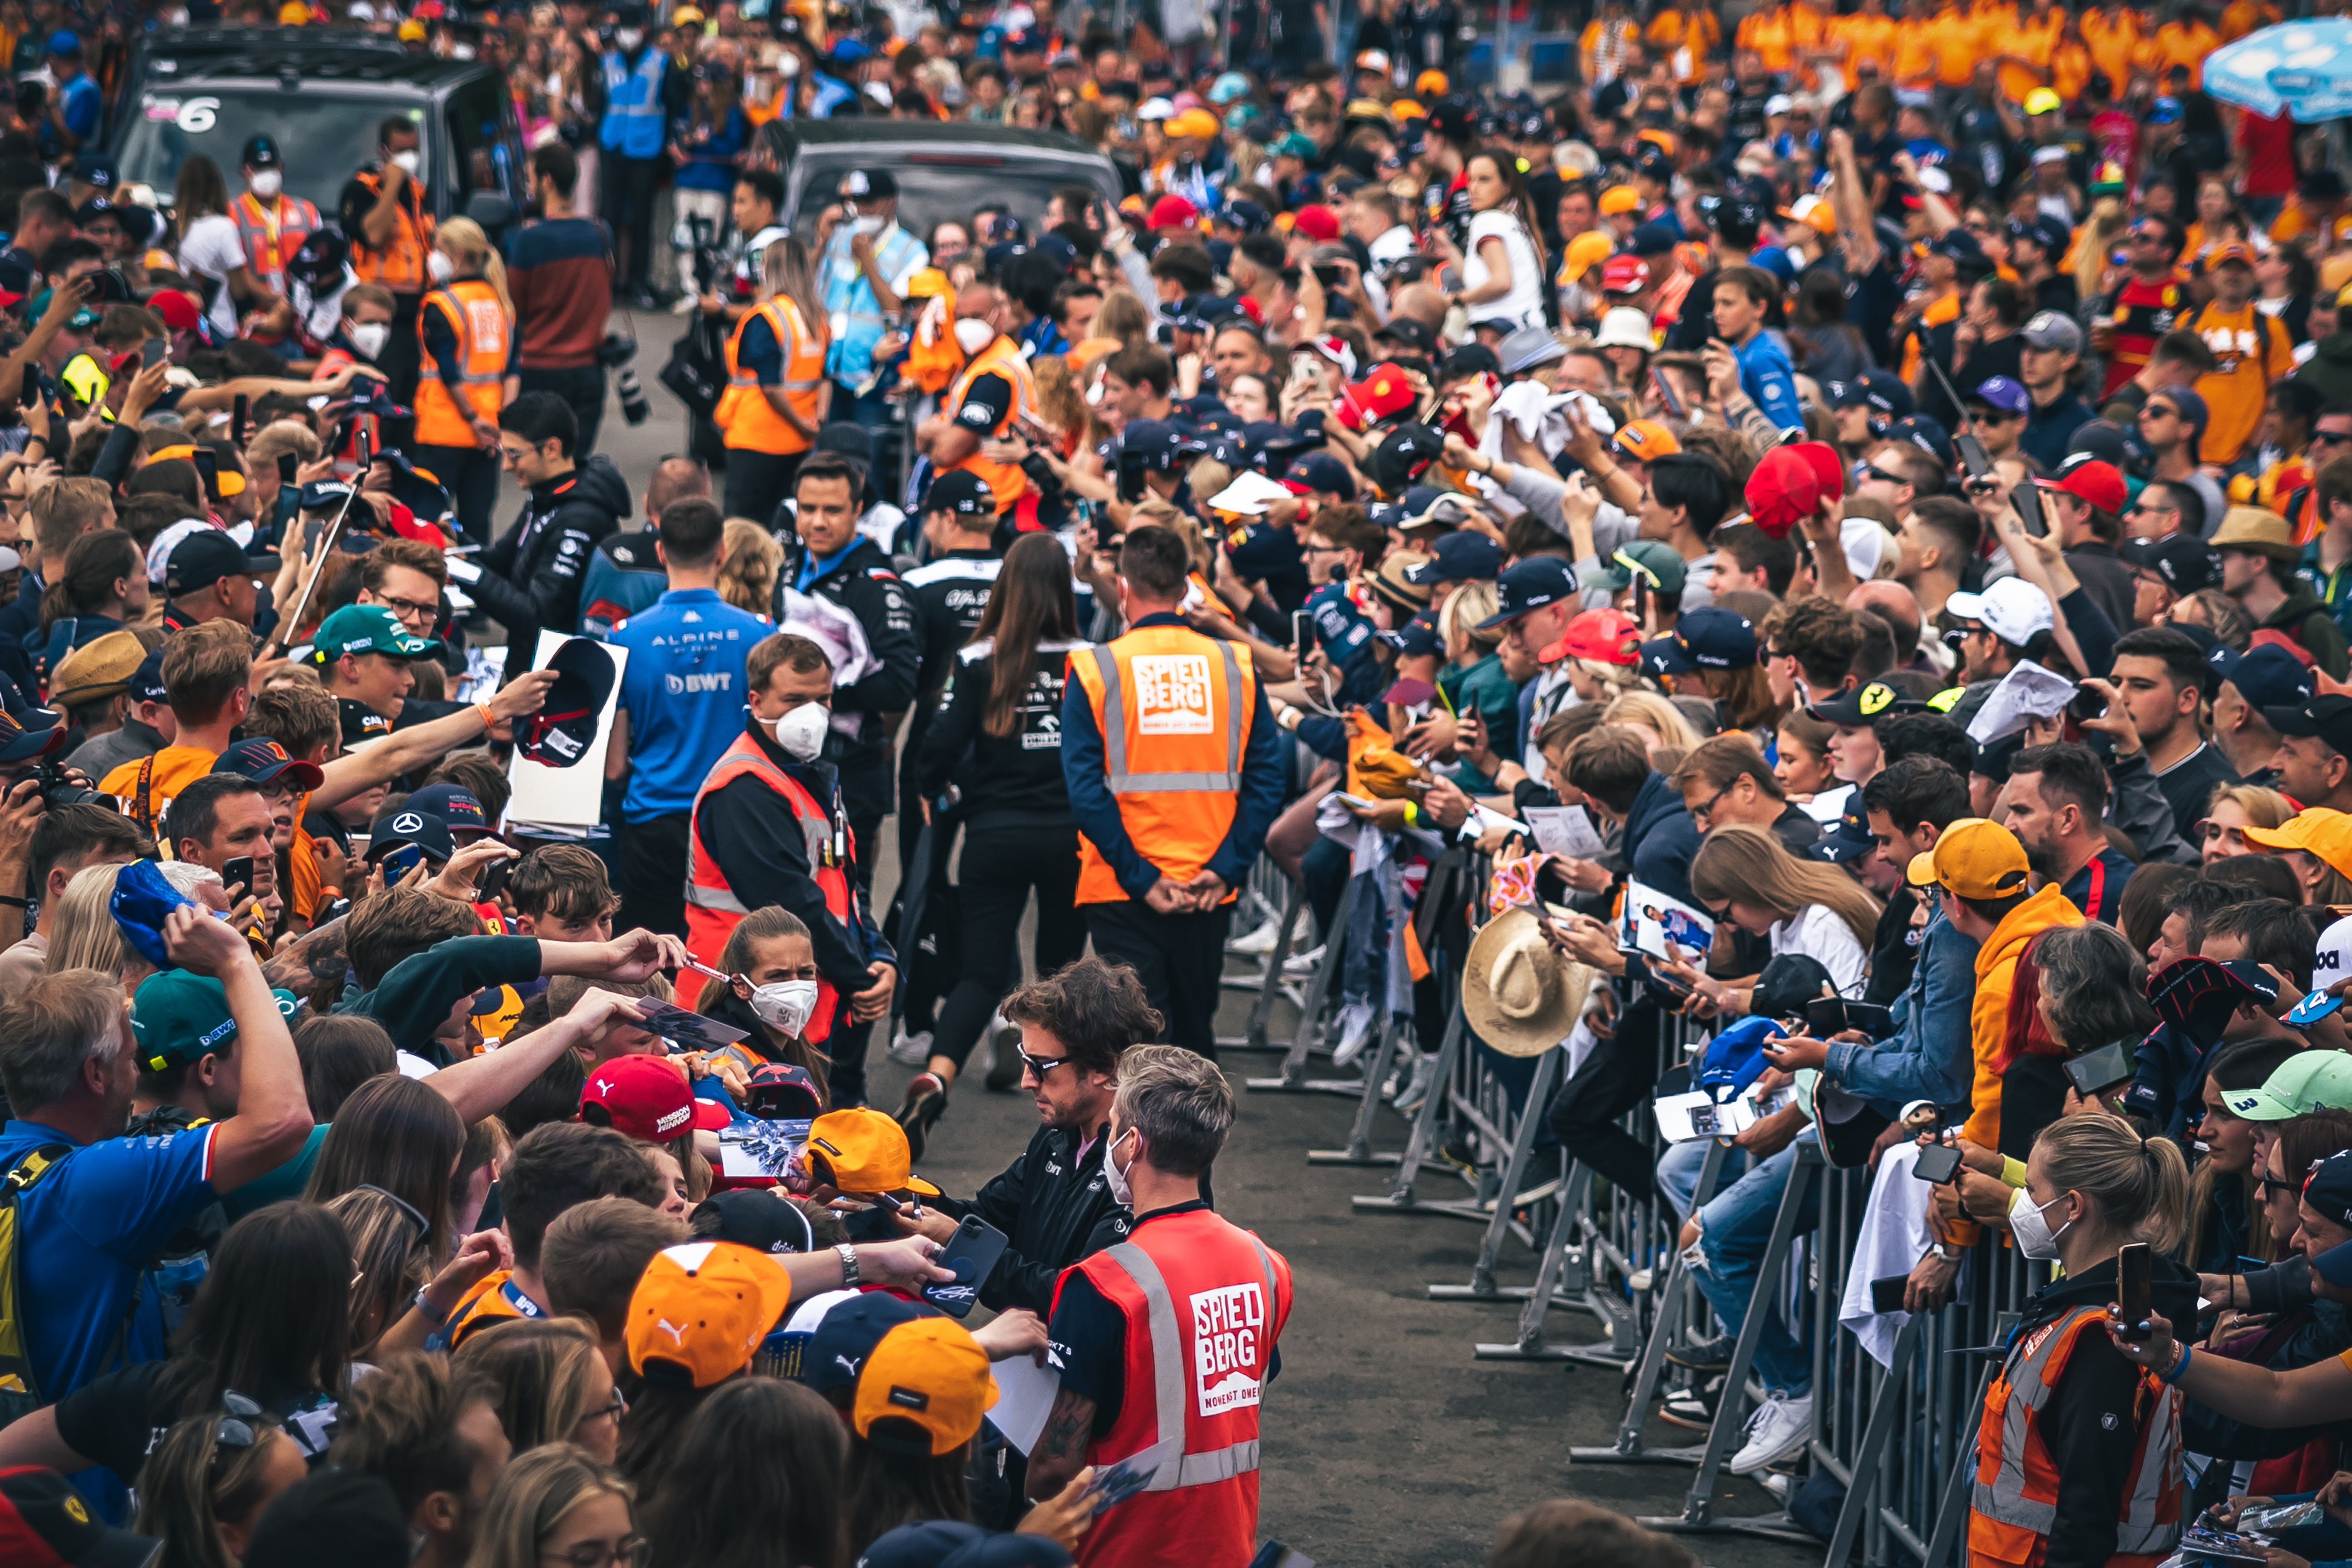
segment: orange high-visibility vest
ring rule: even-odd
[[[436,233],[433,217],[422,210],[421,188],[414,177],[404,181],[403,195],[395,209],[394,229],[388,248],[379,251],[367,245],[362,231],[351,235],[351,265],[360,280],[377,283],[396,293],[421,293],[428,279],[426,258]],[[373,195],[381,193],[381,171],[363,170],[355,175],[355,181]]]
[[[737,778],[752,774],[781,797],[800,825],[813,876],[829,913],[845,928],[855,929],[856,916],[849,872],[854,848],[845,826],[771,759],[748,731],[738,737],[713,767],[698,791],[691,822],[685,900],[689,946],[697,958],[714,965],[734,929],[754,907],[730,887],[717,862],[705,847],[699,822],[702,801]],[[806,1040],[819,1047],[828,1038],[839,994],[828,980],[819,975],[817,1003],[803,1032]],[[691,970],[681,972],[677,987],[679,1005],[693,1007],[704,978]]]
[[[1000,437],[1024,414],[1034,415],[1040,404],[1034,376],[1017,344],[1002,334],[968,363],[956,380],[942,412],[951,421],[960,411],[969,388],[980,375],[992,372],[1003,375],[1014,388],[1013,407],[982,437],[982,443]],[[990,485],[1000,511],[1010,510],[1027,488],[1028,477],[1018,465],[991,461],[978,449],[943,472],[960,468],[975,473]]]
[[[1081,1274],[1125,1317],[1124,1379],[1118,1416],[1108,1435],[1090,1445],[1087,1462],[1100,1468],[1165,1443],[1175,1448],[1139,1493],[1098,1519],[1082,1542],[1077,1561],[1087,1568],[1190,1568],[1196,1564],[1242,1565],[1255,1551],[1257,1521],[1261,1391],[1292,1301],[1291,1268],[1255,1236],[1205,1209],[1148,1219],[1124,1242],[1091,1255],[1060,1276],[1055,1300],[1072,1273]]]
[[[422,309],[444,314],[455,331],[458,347],[458,372],[465,405],[462,408],[439,379],[440,369],[429,347],[425,350],[415,401],[415,439],[421,444],[451,447],[471,447],[477,445],[470,416],[477,416],[495,425],[503,404],[503,384],[510,356],[513,320],[491,284],[482,279],[456,281],[426,295]]]
[[[2046,1537],[2055,1527],[2060,1470],[2042,1429],[2050,1400],[2081,1335],[2103,1332],[2104,1310],[2086,1305],[2019,1337],[1986,1397],[1979,1436],[1969,1539],[1969,1568],[2037,1568],[2046,1553]],[[2116,1504],[2118,1528],[2116,1550],[2106,1568],[2151,1568],[2172,1552],[2180,1532],[2180,1395],[2144,1371],[2134,1401],[2141,1432],[2133,1457],[2130,1485]]]
[[[320,215],[311,202],[283,195],[277,203],[266,206],[250,191],[241,194],[230,209],[253,276],[282,295],[286,289],[285,267],[320,225]]]
[[[1172,880],[1184,883],[1198,875],[1221,847],[1237,812],[1246,730],[1257,691],[1247,649],[1180,626],[1152,626],[1070,655],[1070,672],[1085,689],[1104,743],[1109,786],[1129,839],[1139,855]],[[1125,901],[1129,896],[1099,850],[1081,833],[1078,904]]]
[[[824,345],[814,337],[795,303],[781,295],[744,313],[727,344],[724,356],[730,382],[713,415],[728,447],[782,456],[808,449],[813,442],[777,413],[761,392],[757,374],[740,363],[742,334],[754,319],[767,319],[783,353],[785,400],[814,427],[818,420],[818,395],[824,377]]]

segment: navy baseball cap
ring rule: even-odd
[[[2318,738],[2333,749],[2352,756],[2352,698],[2323,694],[2300,706],[2285,705],[2264,707],[2263,717],[2282,736]]]
[[[242,166],[258,169],[268,167],[284,168],[284,161],[276,139],[268,134],[257,134],[249,139],[243,149],[240,161]]]
[[[271,739],[249,738],[236,742],[216,759],[212,773],[233,773],[250,779],[257,784],[267,785],[281,781],[304,792],[318,788],[323,781],[323,771],[316,765],[292,757],[279,742]]]
[[[1118,446],[1120,456],[1139,452],[1146,467],[1164,471],[1176,466],[1181,458],[1205,450],[1202,444],[1188,437],[1179,426],[1169,421],[1145,420],[1129,423],[1122,430]]]
[[[2284,709],[2298,710],[2311,697],[2312,672],[2290,653],[2275,645],[2263,645],[2242,654],[2222,644],[2207,655],[2207,661],[2219,679],[2236,686],[2242,700],[2259,710]]]
[[[352,494],[352,487],[346,482],[336,480],[315,480],[305,483],[300,489],[299,501],[299,509],[306,511],[331,510],[341,506],[345,498]]]
[[[482,803],[471,791],[454,784],[429,784],[409,795],[404,804],[409,808],[438,816],[454,834],[461,833],[488,834],[491,829]]]
[[[221,579],[251,574],[252,569],[242,546],[225,531],[207,527],[184,536],[172,546],[166,557],[163,586],[167,596],[176,598],[211,586]]]
[[[1442,582],[1495,581],[1500,576],[1503,549],[1488,536],[1471,531],[1459,531],[1443,535],[1433,542],[1429,559],[1404,570],[1404,580],[1417,586],[1431,585]]]
[[[884,1335],[902,1323],[941,1315],[935,1308],[883,1291],[867,1291],[833,1305],[812,1331],[801,1357],[800,1380],[820,1394],[835,1388],[854,1386],[866,1363]]]
[[[1273,226],[1273,217],[1260,205],[1244,197],[1227,201],[1215,216],[1246,235],[1263,232]]]
[[[1318,493],[1336,494],[1344,501],[1352,501],[1356,495],[1356,484],[1352,473],[1339,458],[1327,452],[1295,458],[1282,481],[1297,494]]]
[[[1518,562],[1501,574],[1498,582],[1498,612],[1480,624],[1480,630],[1505,625],[1537,608],[1570,599],[1576,593],[1574,573],[1568,563],[1554,555],[1538,555]]]
[[[1858,790],[1850,795],[1846,809],[1834,827],[1809,847],[1808,852],[1812,858],[1833,864],[1845,865],[1857,861],[1876,848],[1876,839],[1868,827],[1866,813]]]
[[[1680,617],[1674,634],[1642,644],[1642,667],[1649,673],[1681,674],[1703,668],[1736,669],[1756,665],[1759,647],[1750,621],[1733,611],[1710,605],[1685,613]]]
[[[2134,570],[2147,572],[2158,576],[2173,594],[2183,596],[2221,584],[2223,567],[2218,552],[2200,538],[2178,533],[2159,539],[2126,539],[2118,551],[2125,563]]]
[[[75,160],[75,166],[68,177],[100,190],[111,189],[119,181],[114,161],[110,155],[101,153],[78,154]]]
[[[2054,217],[2043,216],[2028,222],[2012,221],[2009,228],[2011,240],[2025,239],[2036,244],[2053,258],[2064,252],[2071,243],[2072,236],[2068,227]]]
[[[1954,450],[1949,434],[1942,424],[1930,416],[1916,414],[1896,420],[1885,433],[1887,439],[1914,445],[1936,458],[1948,469],[1954,464]]]
[[[1425,611],[1416,615],[1397,631],[1376,631],[1376,638],[1400,654],[1416,657],[1434,655],[1443,649],[1433,617]]]
[[[163,651],[159,648],[147,654],[131,677],[127,693],[131,703],[149,702],[168,702],[168,695],[162,678]]]
[[[935,475],[927,488],[920,508],[924,512],[947,510],[961,518],[994,518],[998,510],[992,487],[976,474],[967,469],[956,469]]]

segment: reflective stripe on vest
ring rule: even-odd
[[[316,208],[299,197],[283,196],[271,207],[267,207],[248,190],[233,204],[232,211],[252,272],[275,283],[281,279],[287,262],[320,225]]]
[[[1124,718],[1126,694],[1118,661],[1109,645],[1097,646],[1088,650],[1102,683],[1104,697],[1103,737],[1106,747],[1109,787],[1114,795],[1202,791],[1238,791],[1241,781],[1243,710],[1238,698],[1242,685],[1239,663],[1229,642],[1218,640],[1214,643],[1223,658],[1227,679],[1227,772],[1220,773],[1156,772],[1133,773],[1129,770]]]
[[[813,438],[792,426],[771,405],[761,387],[757,373],[741,363],[742,337],[753,319],[767,320],[784,358],[782,387],[789,404],[813,428],[818,422],[818,394],[823,382],[823,357],[810,328],[793,300],[781,296],[762,303],[740,318],[724,350],[729,384],[713,416],[728,447],[780,455],[806,451]]]
[[[1152,1349],[1155,1416],[1159,1444],[1175,1446],[1180,1457],[1162,1463],[1143,1489],[1147,1491],[1165,1491],[1221,1482],[1259,1468],[1260,1442],[1255,1438],[1202,1453],[1181,1453],[1185,1426],[1187,1356],[1177,1320],[1175,1300],[1158,1265],[1141,1247],[1131,1241],[1106,1248],[1102,1259],[1127,1273],[1144,1295]],[[1266,1321],[1271,1328],[1280,1300],[1274,1269],[1261,1241],[1250,1235],[1265,1283]]]
[[[513,325],[493,286],[482,279],[462,279],[429,293],[422,309],[439,311],[450,321],[457,336],[457,377],[463,388],[464,407],[459,406],[440,377],[441,368],[428,347],[424,350],[415,401],[417,441],[423,444],[462,447],[473,444],[472,415],[494,423],[500,412]]]
[[[2037,1428],[2078,1336],[2092,1330],[2105,1315],[2101,1309],[2084,1306],[2021,1339],[1987,1397],[1986,1418],[1979,1432],[1978,1477],[1972,1486],[1972,1510],[1987,1521],[2043,1536],[2056,1527],[2057,1467]],[[2120,1500],[2116,1551],[2118,1555],[2162,1556],[2170,1551],[2180,1531],[2179,1392],[2142,1373],[2139,1395],[2155,1399],[2143,1427],[2130,1491]],[[1992,1478],[1986,1479],[1984,1444],[1997,1402],[2000,1410],[1998,1445]],[[2048,1478],[2046,1498],[2034,1496],[2028,1468],[2037,1460]]]
[[[353,272],[363,281],[377,283],[398,293],[422,292],[427,279],[425,254],[435,230],[432,219],[422,212],[420,186],[413,175],[404,181],[401,198],[395,205],[393,237],[388,249],[378,250],[365,244],[362,229],[351,235],[351,260]],[[381,171],[362,171],[354,180],[373,195],[381,195]]]

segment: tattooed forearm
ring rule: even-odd
[[[1033,1500],[1055,1497],[1084,1465],[1086,1452],[1090,1444],[1097,1403],[1066,1387],[1058,1391],[1029,1462],[1026,1487]]]
[[[323,983],[341,988],[346,968],[346,917],[341,917],[314,930],[264,963],[264,974],[269,984],[309,997]]]

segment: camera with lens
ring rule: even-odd
[[[101,803],[108,798],[96,790],[68,777],[64,766],[56,759],[43,758],[31,774],[38,783],[42,798],[47,807]]]
[[[597,358],[600,365],[615,372],[614,384],[623,416],[626,423],[633,427],[645,424],[651,416],[650,405],[640,381],[631,363],[639,349],[634,337],[608,331],[598,350]]]

